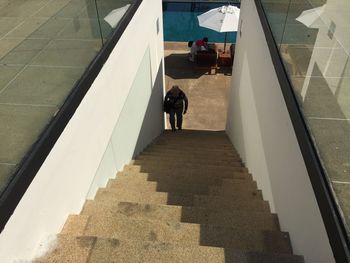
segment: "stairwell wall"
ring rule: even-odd
[[[8,222],[0,236],[0,254],[1,262],[26,262],[46,251],[50,240],[60,231],[68,215],[79,213],[86,198],[93,197],[98,187],[104,186],[109,178],[115,176],[116,172],[120,169],[164,130],[164,115],[162,111],[162,102],[164,91],[164,80],[162,12],[162,0],[143,0],[140,6],[90,89],[42,166]]]
[[[304,162],[281,90],[254,1],[242,1],[241,5],[240,26],[237,40],[230,95],[226,130],[231,140],[262,191],[265,200],[269,201],[272,211],[278,214],[281,230],[289,232],[294,253],[305,256],[305,262],[335,262],[324,225]]]

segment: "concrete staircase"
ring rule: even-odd
[[[288,233],[280,231],[277,215],[270,213],[269,204],[263,200],[262,195],[224,132],[196,131],[184,131],[174,133],[166,131],[138,157],[117,174],[116,179],[110,180],[105,188],[99,189],[94,200],[86,202],[80,215],[70,215],[58,239],[57,245],[45,256],[35,262],[192,262],[210,262],[265,263],[278,262],[291,263],[304,262],[302,256],[293,256]]]

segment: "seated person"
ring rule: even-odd
[[[202,39],[198,40],[194,42],[193,41],[189,41],[188,45],[191,49],[189,55],[189,60],[193,62],[194,62],[195,55],[196,55],[198,51],[204,51],[208,50],[208,39],[209,38],[205,37]]]

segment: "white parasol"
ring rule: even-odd
[[[224,6],[217,8],[212,9],[198,16],[199,26],[207,28],[214,30],[218,32],[225,32],[225,37],[224,50],[225,52],[226,44],[227,32],[233,32],[238,30],[239,18],[240,13],[240,9],[231,5],[227,5],[229,6]]]

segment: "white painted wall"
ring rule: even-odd
[[[281,229],[289,232],[293,248],[295,254],[303,255],[306,262],[329,263],[334,261],[328,238],[301,153],[284,100],[274,68],[264,34],[254,2],[255,1],[242,1],[241,10],[242,28],[241,26],[242,36],[238,36],[233,71],[227,125],[227,133],[240,154],[243,160],[257,182],[259,188],[263,190],[264,199],[269,201],[273,212],[277,213],[280,221]]]
[[[164,126],[164,121],[161,102],[164,88],[163,69],[163,52],[162,13],[161,0],[144,0],[97,78],[47,158],[33,181],[0,236],[0,254],[1,262],[12,262],[18,260],[28,260],[34,256],[38,247],[60,230],[69,214],[79,213],[82,206],[87,196],[92,197],[96,191],[97,187],[104,185],[109,177],[113,177],[118,169],[130,160],[134,154],[140,151],[161,132]],[[156,19],[159,19],[160,33],[156,32]],[[126,119],[129,113],[130,119]]]

